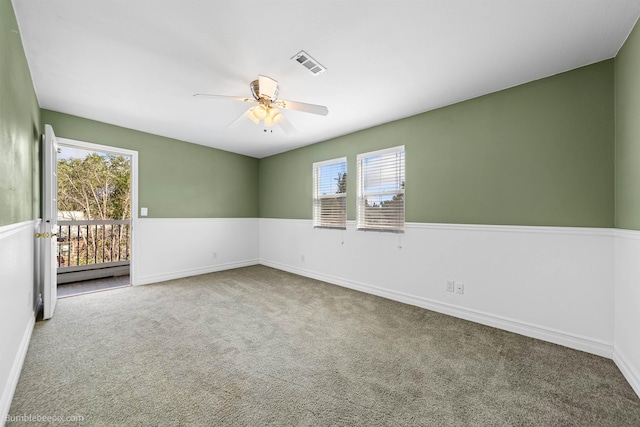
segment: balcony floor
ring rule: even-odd
[[[111,277],[75,282],[62,284],[58,284],[57,291],[58,298],[64,298],[89,293],[127,286],[130,286],[130,275],[124,275],[122,276]]]

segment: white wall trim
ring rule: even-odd
[[[611,237],[620,231],[634,233],[632,230],[623,230],[608,228],[574,227],[536,226],[502,225],[478,224],[429,223],[405,222],[405,229],[424,229],[447,230],[474,231],[509,232],[532,233],[539,234],[543,233],[554,234]],[[311,228],[314,221],[310,219],[290,219],[268,218],[260,218],[260,221],[287,223],[308,223]],[[347,225],[355,226],[356,221],[352,220],[347,220]],[[338,232],[342,230],[322,229],[318,229],[327,232]],[[378,231],[372,230],[358,230],[365,233],[375,233]],[[640,238],[640,232],[636,232],[638,238]]]
[[[255,222],[259,219],[255,218],[189,218],[152,218],[145,217],[137,219],[139,222],[150,223],[167,223],[165,222],[178,223],[184,222],[186,221],[192,223],[196,222],[203,223],[225,223],[248,222]]]
[[[39,218],[38,220],[30,220],[12,224],[0,226],[0,240],[4,239],[16,233],[21,231],[25,228],[29,227],[30,228],[35,229],[40,222]]]
[[[7,384],[5,386],[0,402],[0,425],[3,425],[9,412],[13,397],[18,384],[23,365],[25,360],[31,337],[35,323],[35,315],[30,318],[25,330],[17,353],[12,366]]]
[[[611,359],[613,352],[612,344],[575,334],[570,334],[549,328],[494,315],[476,310],[461,307],[429,299],[406,294],[328,275],[285,265],[275,262],[262,259],[260,264],[318,280],[371,294],[445,314],[530,337],[535,338],[598,355]]]
[[[639,398],[640,396],[640,373],[637,372],[628,361],[628,359],[620,353],[618,349],[614,348],[613,355],[613,360],[622,373],[625,378],[629,383]]]
[[[176,271],[170,273],[147,276],[139,278],[138,282],[134,284],[135,286],[140,285],[144,285],[192,276],[211,273],[226,270],[256,265],[260,264],[258,259],[250,260],[220,264],[214,266]]]
[[[494,225],[472,224],[452,224],[430,223],[405,223],[405,228],[424,229],[459,230],[472,231],[478,231],[531,233],[539,234],[543,233],[550,234],[601,236],[606,237],[613,236],[612,229],[604,228],[574,227],[527,226],[511,225]]]
[[[631,239],[640,240],[640,231],[628,229],[613,229],[613,232],[616,237]]]
[[[33,286],[36,279],[35,250],[35,234],[40,223],[40,219],[0,226],[0,249],[5,251],[0,263],[4,263],[1,269],[4,277],[9,277],[8,282],[4,282],[2,286],[4,292],[0,297],[3,303],[11,305],[9,312],[4,311],[10,307],[5,307],[0,310],[0,326],[4,326],[17,331],[12,337],[4,336],[4,330],[1,344],[6,352],[1,359],[3,363],[2,370],[6,375],[4,384],[0,384],[0,425],[4,425],[20,376],[35,322]],[[14,260],[4,258],[7,254],[18,251]],[[25,272],[24,268],[32,268],[33,271]],[[20,248],[15,248],[16,243]],[[21,261],[15,264],[15,260]]]

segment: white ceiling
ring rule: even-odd
[[[640,0],[274,0],[13,0],[22,38],[40,107],[260,158],[433,109],[614,57],[640,15]],[[262,73],[279,81],[281,99],[326,105],[330,114],[325,117],[293,111],[284,112],[298,132],[288,136],[277,127],[269,134],[246,118],[226,127],[249,107],[245,103],[191,97],[195,92],[250,97],[249,83]],[[316,77],[290,57],[304,49],[328,69]]]

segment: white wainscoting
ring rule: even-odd
[[[610,358],[613,354],[614,326],[614,300],[613,285],[614,263],[614,242],[612,230],[582,228],[502,226],[408,223],[404,234],[355,231],[355,223],[349,221],[346,231],[314,229],[310,220],[260,219],[260,255],[262,264],[462,318]],[[464,294],[446,292],[446,280],[464,282]]]
[[[614,360],[639,397],[640,395],[640,231],[615,230],[615,303],[614,328],[615,332],[614,343]]]
[[[145,284],[246,266],[259,264],[259,220],[255,218],[160,218],[148,219],[140,218],[136,223],[133,262],[135,285]]]
[[[34,289],[36,285],[35,270],[35,239],[34,234],[40,221],[28,221],[0,227],[0,393],[0,426],[4,423],[17,385],[35,322],[34,303]]]

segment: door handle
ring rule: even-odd
[[[44,233],[36,233],[35,236],[37,238],[49,238],[56,237],[60,234],[56,233],[52,233],[46,232]]]

